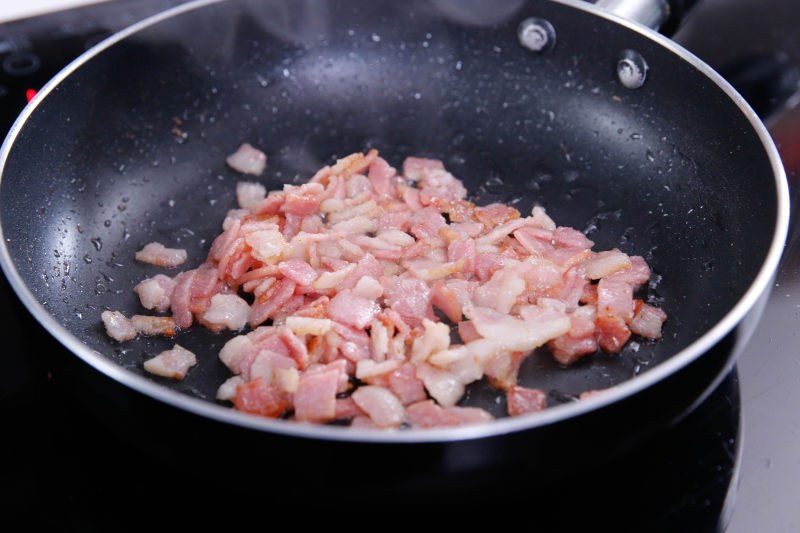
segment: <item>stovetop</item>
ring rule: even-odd
[[[579,482],[557,483],[531,494],[551,514],[538,517],[540,526],[549,518],[563,527],[613,525],[617,531],[757,531],[800,531],[800,516],[794,501],[800,485],[800,415],[791,408],[800,402],[800,362],[795,355],[795,324],[800,312],[800,237],[793,230],[761,326],[735,368],[707,400],[686,419],[644,447],[596,469]],[[0,411],[6,427],[1,449],[7,462],[0,477],[6,487],[15,487],[0,505],[4,515],[27,523],[82,531],[155,521],[163,508],[180,517],[234,517],[271,510],[263,495],[280,500],[282,508],[296,509],[296,496],[274,494],[278,480],[257,480],[265,486],[264,494],[211,484],[193,464],[177,468],[147,454],[95,418],[63,381],[62,362],[67,353],[32,320],[3,279],[0,285],[0,312],[5,318],[6,351],[0,359]],[[762,114],[785,161],[793,202],[798,196],[797,172],[800,168],[800,112],[793,110],[800,62],[800,7],[795,0],[771,0],[768,8],[758,0],[704,0],[673,38],[728,77]],[[29,96],[74,57],[105,36],[152,13],[181,2],[177,0],[116,0],[0,24],[0,127],[7,129]]]

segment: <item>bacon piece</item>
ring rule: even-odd
[[[233,401],[236,395],[236,390],[238,386],[245,383],[244,379],[241,376],[237,375],[229,378],[218,388],[216,395],[216,399],[223,401]]]
[[[237,182],[236,191],[237,202],[240,207],[248,210],[260,204],[266,198],[266,190],[265,186],[259,183],[249,182]]]
[[[423,281],[413,277],[409,277],[404,279],[400,279],[396,285],[388,289],[385,298],[386,305],[398,313],[403,319],[408,320],[410,324],[420,324],[422,318],[428,315],[428,310],[431,300],[431,291],[427,284]]]
[[[487,363],[483,366],[483,371],[490,383],[496,388],[503,390],[507,390],[517,383],[518,373],[520,367],[527,354],[520,351],[501,351],[488,359]]]
[[[417,377],[423,382],[427,391],[433,399],[441,405],[446,406],[454,406],[464,393],[464,383],[454,374],[427,364],[419,364],[416,368]]]
[[[259,377],[244,384],[238,385],[236,389],[236,394],[233,400],[237,410],[265,417],[274,418],[280,417],[289,406],[289,402],[288,397],[271,386],[263,378]]]
[[[399,398],[393,394],[390,390],[382,387],[369,385],[360,387],[353,392],[351,396],[354,401],[363,412],[364,410],[378,428],[392,428],[400,426],[404,420],[405,416],[405,409]]]
[[[372,149],[366,155],[358,152],[337,160],[336,164],[330,168],[330,175],[336,175],[340,174],[347,175],[361,173],[367,169],[378,155],[377,150]]]
[[[210,305],[200,318],[200,321],[210,329],[214,331],[220,331],[226,328],[235,331],[242,329],[247,323],[250,311],[250,306],[245,300],[235,294],[216,294],[211,299]]]
[[[633,289],[630,285],[624,282],[616,281],[605,279],[601,279],[597,286],[597,312],[599,316],[616,316],[628,323],[633,319],[634,311]]]
[[[424,400],[407,406],[406,411],[406,422],[413,427],[427,428],[457,426],[461,424],[461,416],[458,414],[437,404],[432,400]]]
[[[191,270],[178,274],[175,278],[176,284],[172,294],[170,306],[177,326],[184,329],[190,327],[193,321],[193,315],[191,309],[191,291],[194,279],[197,274],[197,270]]]
[[[417,157],[410,156],[405,159],[402,166],[404,176],[411,181],[418,181],[422,179],[424,171],[437,170],[444,170],[444,165],[441,160]]]
[[[317,278],[317,274],[311,266],[306,262],[300,259],[289,259],[289,260],[278,263],[278,269],[280,273],[287,278],[293,281],[298,285],[305,286],[311,285]]]
[[[337,339],[336,347],[344,358],[354,363],[370,357],[370,339],[367,333],[363,329],[351,327],[343,323],[333,322],[332,327]]]
[[[296,361],[299,369],[303,370],[309,365],[309,356],[306,344],[299,338],[295,334],[291,329],[285,326],[278,327],[278,338],[285,344],[289,351],[290,356]]]
[[[483,207],[478,207],[474,209],[475,216],[479,221],[489,226],[497,226],[519,218],[520,214],[518,210],[510,206],[500,203],[493,203]]]
[[[355,377],[359,380],[375,384],[378,379],[382,382],[387,378],[389,373],[397,369],[401,365],[401,360],[385,360],[381,362],[377,362],[371,359],[358,360],[356,366]]]
[[[248,322],[251,327],[258,326],[277,313],[287,303],[294,293],[296,286],[294,281],[285,278],[277,282],[268,290],[266,294],[251,306],[248,318]]]
[[[160,376],[182,380],[192,366],[196,365],[197,361],[195,354],[179,345],[175,344],[173,349],[164,351],[158,355],[144,362],[144,369],[149,372]]]
[[[550,340],[566,333],[570,327],[570,318],[563,313],[542,311],[526,320],[507,315],[488,308],[475,307],[468,310],[467,314],[478,332],[482,337],[491,341],[500,349],[512,351],[530,351]]]
[[[520,386],[513,386],[508,391],[506,395],[507,403],[507,411],[510,416],[517,416],[528,413],[538,412],[542,410],[546,407],[546,393],[539,389],[528,388]]]
[[[446,221],[439,211],[434,207],[429,206],[416,211],[413,214],[410,221],[411,226],[410,231],[417,239],[428,239],[437,236],[440,230],[446,226]]]
[[[238,172],[255,175],[260,175],[264,171],[267,161],[267,156],[261,151],[255,148],[248,143],[243,143],[237,150],[226,158],[226,162],[230,167]]]
[[[588,278],[595,280],[603,278],[620,271],[627,269],[632,265],[628,255],[616,249],[613,250],[604,251],[593,253],[590,258],[586,259],[582,264]]]
[[[321,336],[328,332],[332,326],[332,320],[325,318],[316,318],[296,315],[288,317],[285,322],[286,326],[290,329],[297,335],[308,335]]]
[[[336,395],[339,388],[339,383],[342,373],[342,366],[334,364],[307,370],[300,377],[294,399],[295,418],[299,421],[314,422],[318,423],[330,421],[336,419]]]
[[[462,314],[462,309],[460,303],[454,290],[439,279],[432,287],[432,304],[443,312],[451,322],[457,323],[461,320]]]
[[[285,196],[283,192],[273,191],[267,195],[267,197],[254,206],[249,209],[251,215],[275,215],[281,212],[281,208],[285,200]]]
[[[662,325],[667,317],[666,313],[660,309],[643,303],[630,324],[630,328],[632,332],[650,339],[659,339],[662,335]]]
[[[286,240],[281,232],[277,230],[262,230],[252,232],[244,237],[244,241],[251,249],[251,253],[254,258],[265,264],[271,264],[278,261],[287,245]]]
[[[368,176],[371,183],[372,187],[379,196],[394,197],[396,193],[396,189],[394,185],[393,180],[396,174],[396,170],[392,167],[381,157],[376,157],[369,168]]]
[[[463,425],[489,422],[496,418],[489,412],[482,408],[466,406],[453,406],[446,409],[456,415],[459,419],[459,424]]]
[[[343,398],[336,398],[336,405],[334,419],[337,420],[352,420],[357,417],[368,418],[350,396]]]
[[[159,312],[165,312],[169,309],[171,296],[176,284],[174,279],[162,274],[157,274],[156,276],[147,279],[139,283],[133,290],[139,295],[141,305],[147,309],[153,309]]]
[[[298,375],[297,370],[297,364],[295,360],[281,353],[267,349],[260,350],[250,366],[248,374],[250,380],[258,378],[262,378],[271,386],[282,392],[291,393],[296,392]]]
[[[645,261],[641,256],[629,256],[630,265],[627,269],[620,270],[604,278],[610,281],[617,281],[629,284],[634,290],[648,282],[651,274],[651,270]]]
[[[530,254],[543,255],[553,249],[552,236],[552,232],[537,227],[529,226],[521,227],[513,231],[513,236]]]
[[[456,179],[452,174],[443,169],[438,169],[426,168],[422,170],[422,174],[418,185],[421,191],[421,196],[439,198],[455,202],[466,197],[467,193],[460,180]]]
[[[303,216],[311,214],[316,212],[322,200],[322,195],[324,188],[320,183],[308,183],[298,187],[289,185],[284,186],[285,201],[280,209],[286,213]]]
[[[614,315],[602,315],[597,318],[596,324],[598,333],[598,344],[601,349],[608,353],[615,353],[619,351],[629,339],[631,332],[624,320],[618,316]]]
[[[560,226],[553,231],[552,238],[554,245],[558,247],[566,247],[584,249],[589,249],[595,244],[585,236],[585,234],[572,228]]]
[[[472,272],[475,270],[477,253],[474,239],[459,239],[451,241],[448,245],[447,252],[448,261],[454,263],[460,260],[463,260],[461,272]]]
[[[130,320],[133,326],[138,333],[151,336],[156,335],[174,336],[176,331],[175,323],[173,317],[160,316],[133,315]]]
[[[423,382],[416,376],[416,369],[415,365],[408,363],[403,363],[388,376],[388,384],[393,393],[397,396],[404,405],[408,405],[412,403],[426,399],[427,395]]]
[[[188,256],[186,250],[182,249],[167,248],[162,244],[158,242],[150,242],[135,254],[135,259],[139,261],[159,266],[172,267],[180,265],[184,263]]]
[[[122,342],[134,339],[137,335],[137,331],[132,322],[122,313],[118,311],[103,311],[101,315],[107,334],[116,341]]]
[[[336,294],[330,301],[327,306],[329,316],[335,321],[352,326],[359,329],[364,329],[372,320],[380,310],[380,306],[374,301],[358,296],[347,289]]]

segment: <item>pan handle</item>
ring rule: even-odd
[[[700,0],[596,0],[595,5],[609,12],[658,30],[670,36],[676,30],[680,22],[688,12]]]

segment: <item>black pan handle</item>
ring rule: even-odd
[[[615,14],[645,25],[651,28],[656,29],[667,35],[674,33],[681,21],[689,11],[700,0],[596,0],[595,5]]]
[[[686,16],[701,0],[668,0],[669,4],[669,15],[664,23],[660,26],[659,31],[665,35],[670,36],[676,32],[680,24]]]

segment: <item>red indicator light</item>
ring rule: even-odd
[[[26,93],[27,102],[29,102],[34,98],[37,93],[37,91],[33,89],[28,89],[27,88]]]

